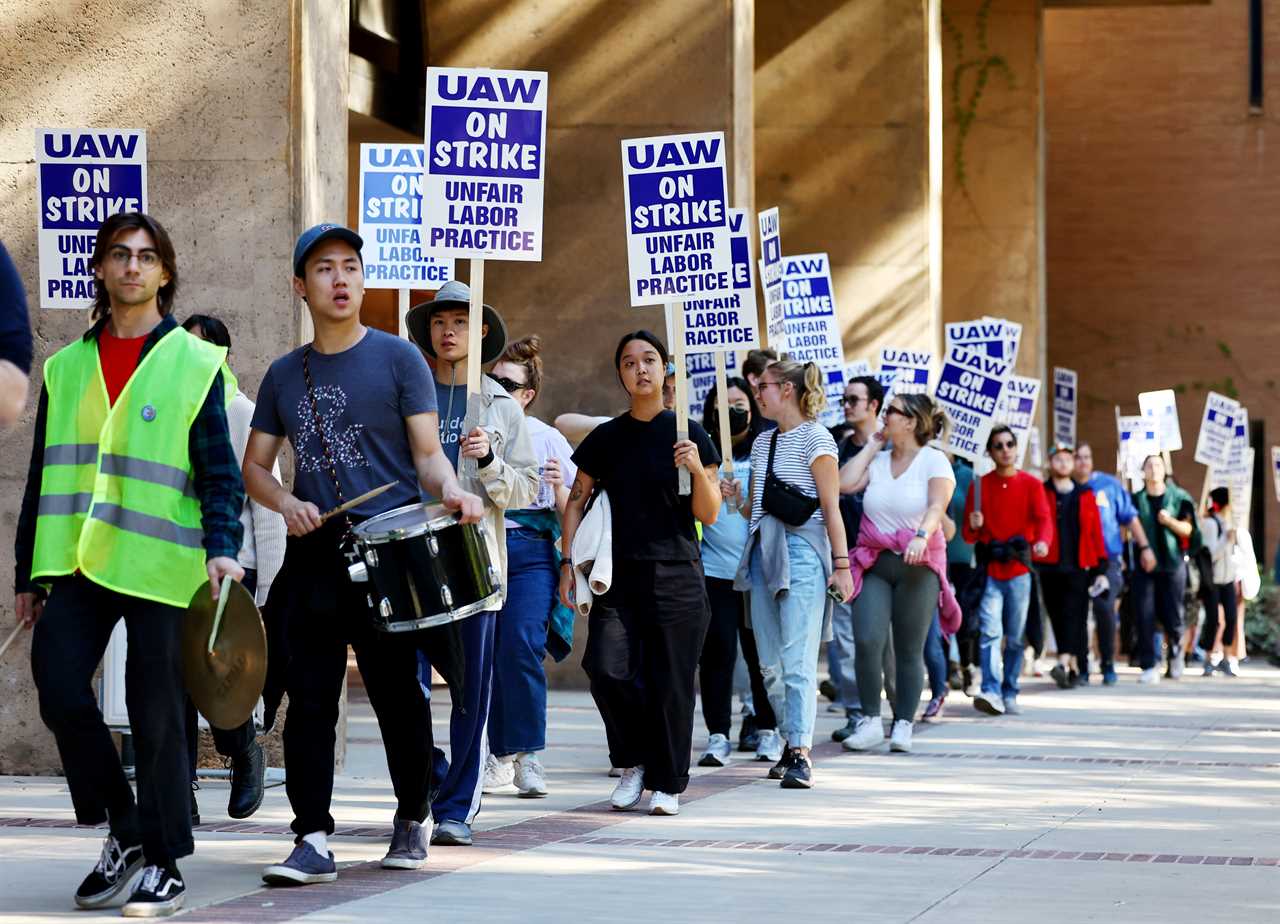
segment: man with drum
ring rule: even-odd
[[[273,587],[272,604],[286,621],[290,659],[287,671],[288,712],[283,733],[288,795],[294,814],[295,849],[284,862],[265,868],[262,878],[275,886],[335,881],[337,870],[326,840],[335,828],[330,810],[339,701],[346,672],[348,642],[354,649],[370,702],[377,716],[397,802],[392,841],[382,866],[397,869],[417,869],[426,861],[432,739],[427,704],[416,677],[416,644],[374,629],[368,584],[350,580],[353,524],[397,507],[420,503],[424,491],[468,523],[476,523],[484,512],[480,498],[462,489],[439,442],[434,381],[425,360],[410,343],[359,323],[364,289],[361,237],[344,227],[323,223],[300,234],[293,252],[293,288],[308,305],[315,330],[313,341],[272,362],[259,391],[243,468],[247,491],[255,501],[284,515],[289,530],[285,561]],[[296,456],[293,492],[286,490],[270,472],[287,436]],[[388,490],[328,519],[321,515],[390,482]]]
[[[463,282],[447,282],[431,301],[415,306],[405,319],[411,338],[435,360],[441,443],[455,466],[460,457],[475,460],[475,474],[463,478],[463,486],[483,498],[484,507],[483,530],[491,561],[496,564],[503,594],[490,608],[459,623],[465,660],[463,690],[454,692],[450,723],[450,759],[437,750],[433,764],[433,781],[438,789],[431,808],[435,824],[431,843],[466,847],[472,844],[471,824],[480,807],[486,751],[496,618],[505,598],[507,552],[505,510],[520,510],[535,503],[541,477],[521,405],[494,379],[483,375],[475,425],[468,429],[463,422],[468,416],[467,362],[493,363],[506,347],[505,322],[491,306],[484,306],[480,357],[468,356],[470,290]],[[423,681],[429,683],[431,651],[423,651]]]

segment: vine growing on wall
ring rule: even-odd
[[[992,53],[988,45],[988,21],[993,0],[983,0],[976,13],[974,43],[977,49],[973,57],[966,57],[966,37],[943,7],[941,14],[941,21],[943,29],[955,47],[955,63],[951,77],[951,102],[954,122],[956,126],[956,140],[953,156],[953,174],[958,187],[968,197],[968,177],[965,156],[966,142],[977,116],[984,93],[993,73],[1002,76],[1011,90],[1016,86],[1015,75],[1003,55]],[[966,93],[965,85],[971,73],[973,80]]]

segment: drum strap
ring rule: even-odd
[[[303,353],[302,364],[309,403],[313,414],[315,427],[321,445],[324,462],[335,488],[339,505],[345,504],[346,500],[336,470],[333,458],[319,411],[309,364],[312,348],[309,344]],[[345,512],[342,514],[345,527],[342,543],[344,553],[353,548],[354,543],[353,526],[349,514]]]

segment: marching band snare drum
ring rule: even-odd
[[[351,579],[371,582],[375,629],[393,634],[424,629],[459,621],[478,612],[496,608],[501,599],[500,576],[490,557],[480,525],[458,523],[458,517],[440,505],[411,504],[382,513],[354,526],[353,532],[362,561],[351,566]]]

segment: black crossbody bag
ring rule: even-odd
[[[789,526],[801,526],[810,519],[819,506],[818,498],[810,496],[775,475],[772,468],[778,436],[778,430],[774,429],[771,438],[766,475],[762,497],[763,510]]]

